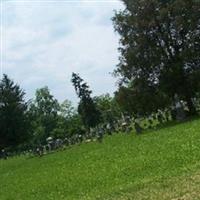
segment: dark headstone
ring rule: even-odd
[[[158,113],[157,118],[158,121],[161,125],[163,122],[163,117],[161,113]]]
[[[141,134],[142,133],[142,129],[140,125],[136,122],[135,121],[134,127],[135,125],[135,129],[137,134]]]
[[[166,112],[165,115],[167,123],[170,119],[170,117],[169,112]]]
[[[179,121],[184,121],[186,117],[186,116],[185,112],[183,108],[179,108],[177,109],[176,110],[176,120]]]
[[[182,102],[179,100],[178,95],[175,95],[175,105],[176,119],[178,121],[184,121],[185,120],[186,116]]]
[[[98,133],[97,138],[100,143],[102,142],[103,138],[103,134],[104,132],[102,128],[101,127],[98,131]]]
[[[2,149],[1,152],[1,157],[6,160],[8,155],[7,154],[6,150],[4,149]]]

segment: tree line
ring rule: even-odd
[[[91,93],[92,93],[87,85],[77,74],[73,73],[72,77],[72,81],[75,87],[77,94],[80,98],[80,102],[77,108],[73,107],[72,102],[67,100],[61,103],[52,95],[48,87],[44,87],[36,90],[34,99],[27,101],[25,99],[25,93],[23,89],[6,75],[4,75],[0,83],[0,149],[7,148],[11,151],[21,150],[33,147],[45,143],[48,137],[57,138],[63,138],[70,137],[76,134],[83,135],[90,130],[90,128],[97,126],[97,124],[102,123],[110,122],[119,116],[120,116],[120,110],[115,100],[108,94],[99,96],[91,97]]]

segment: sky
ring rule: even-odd
[[[116,89],[116,84],[117,80],[111,74],[118,63],[118,59],[119,35],[114,30],[111,19],[114,14],[114,10],[124,9],[122,3],[118,0],[76,0],[72,1],[66,0],[37,0],[33,1],[25,0],[1,0],[1,61],[2,73],[6,74],[23,88],[26,93],[26,100],[34,98],[36,89],[41,87],[48,86],[54,96],[61,102],[66,99],[70,100],[76,104],[78,100],[71,82],[71,76],[72,72],[78,73],[89,85],[93,92],[93,95],[99,95],[107,93],[113,94]]]

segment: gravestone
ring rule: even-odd
[[[186,117],[186,116],[183,105],[178,96],[179,95],[175,95],[175,105],[176,119],[178,121],[184,121]]]
[[[141,134],[142,132],[142,127],[138,124],[140,123],[135,122],[134,126],[137,134]]]
[[[167,122],[170,121],[170,115],[168,111],[166,111],[165,114],[166,120]]]
[[[122,124],[122,131],[125,132],[126,130],[127,124],[128,123],[124,122]]]
[[[106,126],[106,128],[108,135],[112,135],[111,126],[111,124],[109,122]]]
[[[103,136],[104,132],[102,128],[99,128],[98,131],[97,140],[101,143],[103,139]]]
[[[6,160],[7,158],[7,153],[5,149],[2,149],[1,152],[1,157]]]

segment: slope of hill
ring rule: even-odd
[[[105,138],[102,144],[95,142],[72,147],[60,152],[50,154],[39,158],[15,157],[6,161],[0,160],[0,200],[7,200],[68,200],[79,199],[77,200],[101,199],[126,200],[130,199],[145,200],[143,199],[153,200],[158,199],[191,200],[200,199],[200,120],[196,120],[154,131],[150,131],[140,136],[120,134]]]

